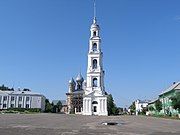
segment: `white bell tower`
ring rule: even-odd
[[[107,97],[105,94],[104,79],[103,60],[103,54],[101,50],[101,46],[100,29],[99,25],[97,24],[96,15],[96,10],[95,1],[94,3],[94,17],[93,22],[90,29],[90,33],[89,48],[88,56],[87,75],[87,82],[85,90],[85,92],[83,100],[83,114],[86,115],[107,115]]]

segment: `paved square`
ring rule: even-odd
[[[150,117],[138,116],[111,116],[107,117],[93,116],[71,115],[57,114],[0,114],[0,135],[180,135],[180,120],[170,120]],[[120,125],[112,126],[102,125],[103,122],[118,122]]]

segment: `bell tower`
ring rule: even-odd
[[[87,73],[86,86],[83,101],[83,114],[86,115],[107,115],[107,98],[105,94],[104,79],[103,60],[103,54],[101,50],[101,43],[100,32],[100,28],[97,22],[96,15],[96,9],[95,0],[94,2],[94,16],[92,24],[90,28],[90,32],[89,47],[88,56]]]
[[[92,92],[95,91],[100,94],[104,94],[104,74],[102,58],[103,58],[103,54],[101,50],[101,43],[100,32],[100,28],[98,24],[97,23],[96,17],[94,17],[93,22],[90,29],[89,49],[88,56],[87,74],[87,84],[85,93],[87,94]]]

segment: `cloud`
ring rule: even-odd
[[[180,22],[180,15],[178,15],[174,17],[174,20]]]

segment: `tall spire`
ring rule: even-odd
[[[96,23],[96,0],[94,0],[94,14],[93,23]]]

